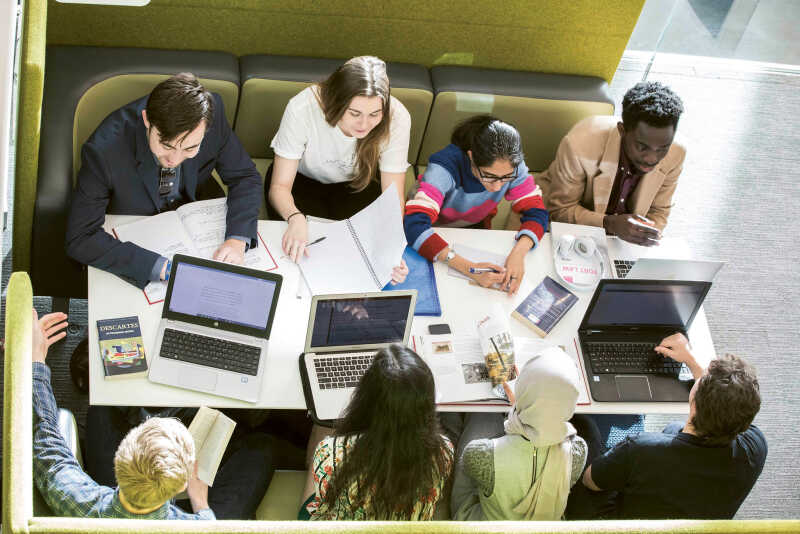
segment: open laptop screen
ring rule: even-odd
[[[262,330],[266,329],[276,291],[277,281],[207,266],[188,263],[179,263],[176,267],[168,306],[169,312]]]
[[[597,328],[611,326],[671,326],[687,329],[704,299],[710,284],[702,282],[651,281],[631,280],[603,280],[597,289],[582,328]]]
[[[413,317],[412,295],[387,297],[339,298],[318,298],[312,313],[313,326],[310,335],[310,344],[309,351],[318,351],[325,348],[403,343],[409,324]]]

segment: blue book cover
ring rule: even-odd
[[[433,264],[425,258],[420,255],[412,248],[407,246],[404,252],[403,257],[409,269],[409,274],[403,283],[395,285],[387,284],[383,290],[403,290],[416,289],[418,293],[415,310],[415,315],[422,316],[441,316],[442,312],[438,293]]]
[[[98,338],[101,358],[103,363],[104,375],[106,379],[125,377],[140,376],[147,373],[147,365],[138,316],[101,320],[97,320]]]

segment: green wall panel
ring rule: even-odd
[[[643,5],[643,0],[604,1],[600,0],[485,1],[361,0],[153,0],[146,7],[122,7],[64,4],[49,0],[48,44],[145,47],[200,50],[223,50],[239,55],[260,53],[342,58],[366,54],[377,55],[385,60],[417,63],[429,66],[436,64],[457,64],[484,67],[600,76],[610,82]]]

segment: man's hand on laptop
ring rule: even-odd
[[[658,244],[661,236],[659,230],[653,225],[652,221],[640,216],[628,214],[620,214],[616,215],[606,215],[603,220],[603,226],[607,233],[612,234],[628,242],[643,246],[652,246]]]
[[[61,312],[51,313],[46,315],[39,319],[35,308],[33,311],[33,322],[32,361],[44,363],[49,346],[58,341],[66,336],[64,329],[67,325],[67,315]]]
[[[246,246],[245,242],[235,238],[230,238],[225,241],[217,250],[213,255],[213,259],[219,261],[241,265],[244,260],[244,255]]]
[[[676,333],[663,339],[659,345],[654,350],[662,356],[669,357],[678,362],[687,364],[695,380],[699,379],[704,373],[704,369],[700,366],[691,352],[688,339],[682,333]]]

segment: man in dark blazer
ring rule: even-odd
[[[220,191],[211,174],[215,168],[228,189],[226,239],[214,255],[214,259],[241,264],[247,248],[257,246],[257,220],[263,192],[262,182],[254,164],[227,122],[220,96],[207,91],[192,74],[180,73],[157,85],[150,95],[128,104],[107,116],[82,147],[81,166],[71,204],[66,233],[66,252],[75,260],[113,273],[142,288],[150,281],[167,279],[168,260],[157,253],[128,242],[122,242],[103,230],[105,214],[153,215],[202,198],[201,191],[213,189]]]

